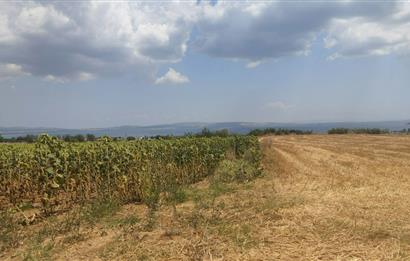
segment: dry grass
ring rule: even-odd
[[[213,184],[203,182],[186,190],[187,201],[177,205],[177,213],[169,206],[162,206],[156,214],[153,228],[147,229],[147,209],[142,206],[130,205],[122,207],[117,213],[100,220],[91,226],[81,227],[79,233],[81,240],[68,240],[63,236],[56,236],[53,249],[47,249],[48,240],[37,246],[40,254],[32,259],[71,260],[410,260],[410,136],[320,135],[304,136],[283,136],[265,137],[261,139],[264,157],[265,176],[247,184]],[[30,248],[27,242],[16,250],[0,255],[0,259],[11,260],[22,259]]]
[[[281,211],[285,228],[280,235],[275,235],[276,240],[284,242],[275,246],[281,254],[281,259],[336,260],[410,260],[410,245],[408,240],[410,229],[410,136],[369,136],[361,135],[325,136],[313,135],[315,136],[263,138],[262,143],[272,147],[267,155],[278,160],[274,170],[277,174],[275,185],[279,195],[287,197],[295,196],[302,200],[302,204]]]

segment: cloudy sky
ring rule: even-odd
[[[69,1],[0,1],[0,126],[35,126],[75,128],[126,125],[146,125],[163,123],[196,121],[207,122],[223,121],[284,122],[363,121],[410,119],[410,2],[406,1],[228,1],[113,1],[98,1],[73,0]]]

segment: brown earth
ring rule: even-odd
[[[77,231],[55,236],[52,241],[46,240],[34,246],[28,239],[19,247],[0,256],[3,260],[39,259],[62,260],[356,260],[410,260],[410,136],[326,135],[309,135],[305,136],[277,136],[260,138],[264,156],[263,163],[265,176],[247,184],[223,184],[210,188],[207,181],[186,190],[189,200],[178,205],[176,215],[170,206],[161,207],[149,223],[147,209],[141,205],[128,205],[123,207],[114,215],[106,217],[91,225],[83,226]],[[37,228],[46,225],[36,224]]]

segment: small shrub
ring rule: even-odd
[[[138,223],[140,222],[140,220],[138,216],[132,214],[124,217],[121,217],[115,218],[109,221],[108,226],[108,227],[112,228],[119,227],[126,227],[133,226]]]
[[[119,210],[120,206],[119,202],[112,200],[106,200],[102,199],[104,200],[98,200],[86,206],[85,207],[83,211],[83,217],[86,222],[90,224],[94,224],[101,220],[102,219],[108,216],[112,216],[114,214]]]
[[[18,245],[20,240],[20,236],[19,229],[21,225],[18,224],[15,219],[12,212],[9,210],[5,210],[0,212],[0,224],[1,222],[0,231],[0,252],[5,250],[11,247],[14,247]]]
[[[215,175],[215,179],[219,179],[223,182],[247,182],[252,180],[262,174],[261,170],[245,160],[239,159],[229,161],[227,160],[222,161],[216,171]]]

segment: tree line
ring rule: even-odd
[[[171,139],[187,137],[227,137],[235,134],[229,132],[227,129],[212,131],[207,128],[203,128],[200,132],[196,133],[187,133],[181,136],[167,135],[161,135],[138,137],[131,136],[123,137],[111,137],[113,141],[124,140],[128,140],[128,141],[140,139]],[[78,142],[95,141],[99,138],[93,134],[87,134],[85,135],[79,134],[75,135],[56,135],[57,139],[69,142]],[[37,140],[38,136],[29,134],[29,135],[7,138],[0,136],[0,142],[15,143],[20,143],[18,142],[27,143],[33,143]]]
[[[189,137],[226,137],[239,134],[231,132],[227,129],[223,129],[212,131],[207,128],[203,128],[200,132],[194,133],[186,133],[183,135],[178,136],[170,135],[161,135],[138,137],[131,136],[123,137],[111,137],[113,141],[122,140],[128,140],[128,141],[140,139],[171,139]],[[283,129],[267,128],[265,129],[255,129],[250,131],[247,135],[254,136],[259,136],[271,134],[278,135],[287,135],[294,134],[298,135],[307,134],[312,134],[312,131],[305,131],[293,129]],[[76,135],[60,135],[54,136],[61,140],[68,142],[80,142],[95,141],[99,138],[93,134],[85,134],[87,135],[78,134]],[[37,140],[37,136],[29,134],[29,135],[7,138],[0,136],[0,142],[15,143],[32,143]]]
[[[308,135],[313,133],[314,132],[310,130],[304,131],[306,130],[291,129],[277,128],[279,129],[271,128],[266,128],[264,129],[256,129],[252,130],[247,134],[250,135],[254,136],[273,135]]]
[[[387,129],[373,128],[356,128],[352,129],[348,128],[333,128],[328,130],[328,134],[389,134],[390,132],[391,131]]]
[[[77,135],[57,135],[56,137],[60,140],[62,140],[68,142],[78,142],[93,141],[98,140],[96,136],[92,134],[87,134],[85,135],[79,134]],[[2,137],[0,134],[0,142],[15,143],[23,142],[26,143],[33,143],[37,140],[38,136],[37,135],[27,134],[29,135],[14,137],[8,138]]]
[[[231,132],[227,129],[224,129],[212,131],[207,128],[203,128],[199,133],[186,133],[180,136],[168,135],[161,135],[138,137],[131,136],[123,137],[111,137],[113,141],[122,140],[153,139],[171,139],[189,137],[226,137],[237,134]],[[410,134],[410,128],[397,131],[391,131],[387,129],[373,128],[357,128],[353,129],[347,128],[333,128],[328,130],[328,134],[386,134],[391,133],[406,134]],[[267,128],[263,129],[254,129],[246,134],[252,136],[275,135],[308,135],[313,133],[313,131],[309,130],[288,129],[282,128]],[[56,137],[61,140],[68,142],[80,142],[95,141],[99,138],[93,134],[82,135],[81,133],[76,135],[57,135]],[[9,138],[5,138],[0,135],[0,142],[15,143],[21,142],[28,143],[34,143],[37,139],[37,135],[28,135]]]

